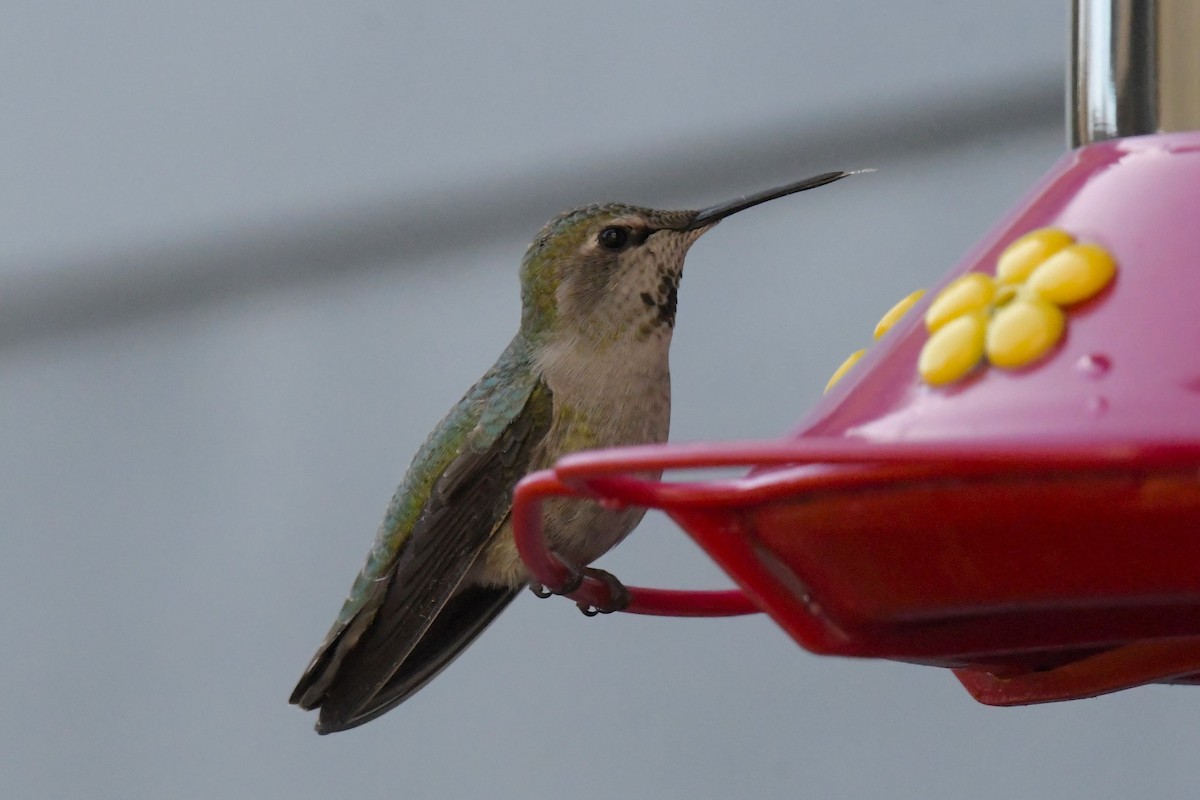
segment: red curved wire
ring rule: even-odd
[[[545,498],[553,496],[591,497],[561,482],[552,469],[527,475],[517,486],[512,509],[514,535],[519,553],[536,581],[547,587],[563,586],[571,576],[564,565],[546,545],[542,532],[541,504]],[[623,610],[628,613],[665,616],[728,616],[756,613],[761,610],[739,590],[666,590],[629,586],[630,604]],[[586,576],[578,590],[567,595],[573,600],[598,608],[609,606],[612,600],[608,586],[601,581]]]
[[[519,483],[514,494],[513,519],[517,549],[536,581],[547,587],[564,586],[571,573],[547,547],[542,534],[541,501],[550,496],[585,497],[615,504],[670,510],[738,507],[780,499],[800,492],[831,491],[909,480],[1036,471],[1145,468],[1189,465],[1200,459],[1200,444],[1172,442],[1098,444],[1067,441],[880,442],[843,438],[804,438],[719,444],[637,446],[573,454],[560,459],[553,469],[531,474]],[[753,613],[760,610],[742,591],[675,591],[630,587],[630,613],[681,616],[714,616]],[[692,482],[663,482],[634,477],[630,473],[676,469],[703,469],[724,467],[778,467],[769,471],[733,479]],[[611,602],[608,587],[602,582],[588,577],[570,598],[599,608]]]

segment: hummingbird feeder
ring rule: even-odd
[[[710,616],[765,611],[803,647],[820,654],[884,658],[950,668],[974,698],[986,704],[1008,705],[1080,698],[1153,682],[1200,683],[1200,234],[1200,76],[1191,70],[1186,31],[1200,30],[1200,3],[1154,4],[1076,0],[1072,149],[934,290],[906,298],[881,321],[873,345],[846,361],[823,398],[790,435],[767,442],[647,446],[575,454],[521,481],[513,507],[518,546],[535,579],[550,587],[567,583],[567,570],[542,542],[540,503],[551,495],[662,509],[733,578],[736,591],[688,592],[630,588],[632,613]],[[746,466],[744,478],[687,482],[649,480],[648,472]],[[571,598],[602,607],[610,587],[589,577]]]

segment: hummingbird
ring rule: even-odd
[[[374,719],[406,700],[448,666],[532,580],[516,550],[510,516],[514,486],[526,474],[551,467],[560,456],[581,450],[667,441],[671,400],[668,359],[684,259],[693,242],[724,218],[761,203],[836,181],[854,172],[829,172],[700,210],[666,211],[621,204],[589,205],[559,214],[544,226],[529,246],[520,267],[522,309],[519,330],[495,363],[447,414],[423,443],[390,502],[372,548],[336,620],[289,699],[304,710],[320,709],[316,730],[322,734],[346,730]],[[570,570],[575,580],[555,593],[572,593],[586,574],[609,585],[613,607],[583,610],[588,613],[620,610],[629,594],[613,575],[588,565],[631,533],[645,509],[608,509],[595,502],[556,500],[545,506],[545,535],[550,546]]]

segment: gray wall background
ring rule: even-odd
[[[628,797],[1082,798],[1191,795],[1196,782],[1197,689],[1151,687],[1085,702],[1003,711],[974,704],[948,673],[913,666],[820,658],[804,653],[763,617],[712,621],[580,616],[568,602],[523,598],[449,671],[399,710],[353,732],[321,738],[285,699],[358,570],[392,489],[427,430],[497,354],[517,324],[516,266],[528,238],[557,210],[603,199],[692,208],[825,169],[877,166],[879,172],[748,212],[708,235],[690,255],[674,349],[675,441],[773,436],[789,428],[892,301],[937,279],[1064,150],[1061,90],[1068,14],[1061,3],[762,3],[737,8],[714,2],[468,5],[369,0],[172,4],[116,0],[103,4],[5,3],[0,21],[0,405],[4,420],[0,467],[0,796],[17,798]],[[602,564],[634,584],[710,587],[724,580],[668,522],[652,518]]]

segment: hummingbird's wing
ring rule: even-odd
[[[511,601],[516,589],[458,588],[479,553],[508,517],[514,484],[528,471],[533,451],[550,426],[551,400],[549,389],[520,364],[503,358],[466,396],[426,442],[393,500],[373,550],[339,618],[294,691],[290,701],[304,708],[322,708],[318,731],[331,732],[363,723],[402,701],[449,663]],[[447,608],[456,614],[441,619]]]

